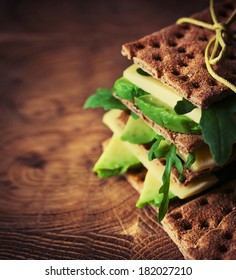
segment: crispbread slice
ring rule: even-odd
[[[155,78],[159,79],[165,84],[176,91],[178,94],[187,99],[198,107],[203,108],[207,108],[213,103],[224,98],[232,92],[225,86],[211,77],[206,68],[204,57],[204,51],[208,42],[212,38],[215,33],[211,30],[199,27],[192,24],[182,24],[174,24],[159,31],[133,42],[122,45],[122,54],[132,60],[144,70],[150,74]],[[235,81],[236,57],[236,40],[231,40],[227,46],[225,55],[218,64],[213,67],[216,72],[221,76],[234,83]],[[236,6],[235,1],[229,1],[217,5],[216,10],[216,15],[219,20],[225,22],[227,18],[231,15]],[[201,20],[205,22],[212,23],[209,11],[209,8],[200,13],[192,15],[192,17]],[[236,29],[235,22],[231,27],[234,32]]]
[[[204,194],[189,202],[179,200],[175,200],[170,203],[169,212],[163,222],[163,229],[169,234],[170,238],[174,241],[185,258],[186,259],[227,259],[236,260],[236,179],[219,189],[217,188],[210,193]],[[140,193],[142,189],[146,170],[144,168],[141,172],[129,171],[124,175],[129,183]],[[157,211],[159,209],[152,207]]]
[[[234,210],[224,217],[218,227],[215,229],[210,230],[199,239],[197,243],[196,247],[189,249],[188,254],[188,259],[232,259],[236,260],[236,210]]]
[[[236,187],[236,178],[234,180],[220,188],[216,188],[212,191],[198,197],[169,212],[162,222],[164,230],[168,233],[171,238],[177,245],[187,260],[188,259],[236,259]]]

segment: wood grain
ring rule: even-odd
[[[92,167],[101,152],[101,142],[112,134],[101,122],[103,110],[83,110],[82,106],[86,98],[99,86],[110,87],[128,63],[120,54],[120,46],[124,41],[131,40],[159,28],[177,18],[174,11],[166,11],[157,18],[153,8],[166,6],[160,1],[150,1],[150,6],[142,10],[147,2],[139,0],[134,2],[103,1],[99,4],[94,1],[61,1],[59,6],[57,1],[4,1],[0,2],[2,22],[0,29],[0,145],[0,259],[183,259],[182,255],[157,223],[155,211],[151,209],[136,209],[135,205],[138,195],[122,177],[101,180],[93,174]],[[189,5],[186,11],[196,8]],[[143,23],[137,28],[139,21]]]

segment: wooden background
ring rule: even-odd
[[[143,0],[129,1],[67,1],[55,1],[6,0],[0,2],[0,164],[0,259],[182,259],[181,253],[159,226],[157,222],[155,213],[151,208],[136,209],[135,205],[138,195],[122,177],[101,180],[92,173],[93,165],[101,153],[101,142],[112,134],[101,122],[103,110],[82,110],[82,106],[87,97],[98,87],[112,87],[114,80],[120,76],[124,68],[131,63],[120,55],[121,43],[133,40],[159,29],[173,22],[182,16],[186,16],[207,6],[209,0],[201,1],[147,1]]]

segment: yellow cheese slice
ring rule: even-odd
[[[199,180],[195,181],[187,186],[180,186],[176,184],[173,180],[171,180],[170,187],[170,191],[177,196],[182,199],[183,199],[198,193],[208,188],[218,181],[217,177],[213,175],[208,176]],[[149,161],[147,155],[145,148],[142,145],[132,144],[128,142],[124,142],[129,149],[138,159],[145,167],[148,170],[154,175],[157,181],[162,181],[162,176],[164,171],[164,167],[156,161]],[[122,128],[117,121],[117,119],[120,115],[120,110],[111,110],[105,114],[103,118],[103,122],[111,129],[113,133],[120,137],[122,133]]]
[[[160,81],[150,76],[144,76],[137,73],[136,69],[140,67],[134,64],[129,67],[123,72],[123,76],[132,83],[157,98],[171,107],[172,107],[173,109],[177,102],[178,101],[182,100],[182,97],[181,97],[171,89],[165,85]],[[197,123],[199,123],[201,116],[201,111],[199,108],[195,108],[194,110],[187,114],[184,114],[187,116],[191,119],[195,121]]]
[[[208,146],[204,146],[199,149],[195,151],[195,161],[191,167],[190,169],[194,172],[201,171],[206,169],[210,169],[215,167],[216,165],[209,148]],[[188,155],[178,150],[178,154],[183,161],[186,162]]]

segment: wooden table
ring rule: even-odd
[[[83,110],[82,106],[87,97],[98,87],[112,87],[114,81],[130,63],[120,55],[121,44],[138,38],[161,28],[182,16],[186,16],[208,5],[208,1],[181,1],[181,8],[176,1],[107,1],[32,1],[28,0],[16,1],[0,1],[1,20],[0,31],[0,145],[0,259],[183,259],[181,254],[157,222],[155,211],[149,208],[136,209],[135,205],[138,195],[122,177],[100,180],[92,171],[93,165],[101,153],[101,144],[111,133],[101,122],[103,110]]]

